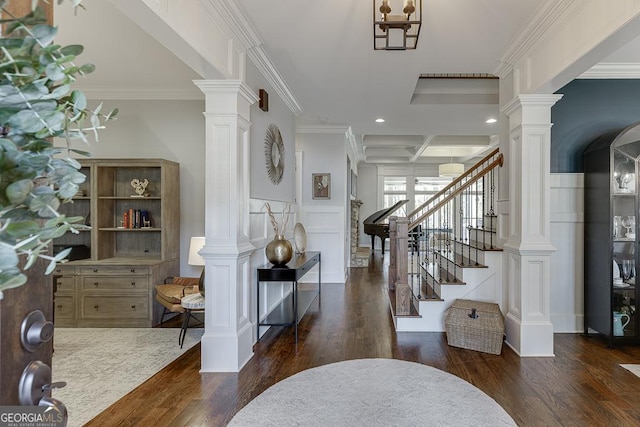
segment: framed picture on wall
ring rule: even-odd
[[[312,193],[313,199],[330,199],[331,193],[331,177],[330,173],[313,173],[312,176]]]

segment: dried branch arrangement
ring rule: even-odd
[[[284,234],[290,215],[291,210],[291,206],[288,202],[286,206],[283,210],[281,216],[281,220],[282,226],[280,226],[274,215],[269,203],[265,203],[265,207],[270,218],[270,222],[274,230],[275,235],[279,235]]]

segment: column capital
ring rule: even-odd
[[[223,115],[231,113],[236,114],[247,119],[250,117],[250,106],[260,99],[247,84],[239,80],[194,80],[193,82],[205,95],[205,110],[208,115]]]
[[[206,95],[217,95],[221,93],[237,93],[244,97],[251,105],[259,100],[259,96],[244,82],[240,80],[193,80],[193,83]]]
[[[551,108],[555,103],[561,99],[563,95],[559,94],[525,94],[517,96],[503,106],[500,111],[509,116],[510,130],[519,125],[530,125],[541,124],[550,125],[551,121]]]

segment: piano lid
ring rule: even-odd
[[[392,215],[395,211],[399,209],[406,204],[410,200],[401,200],[396,203],[392,206],[378,211],[366,218],[363,222],[363,224],[376,224],[380,223]]]

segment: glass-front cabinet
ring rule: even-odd
[[[585,225],[584,229],[585,251],[584,267],[585,279],[585,334],[600,334],[608,338],[610,345],[640,341],[640,317],[636,310],[636,299],[639,289],[636,283],[636,266],[638,262],[638,239],[639,231],[637,218],[640,214],[639,187],[638,178],[640,155],[640,122],[619,131],[607,133],[594,140],[585,151],[584,157],[585,179]]]

